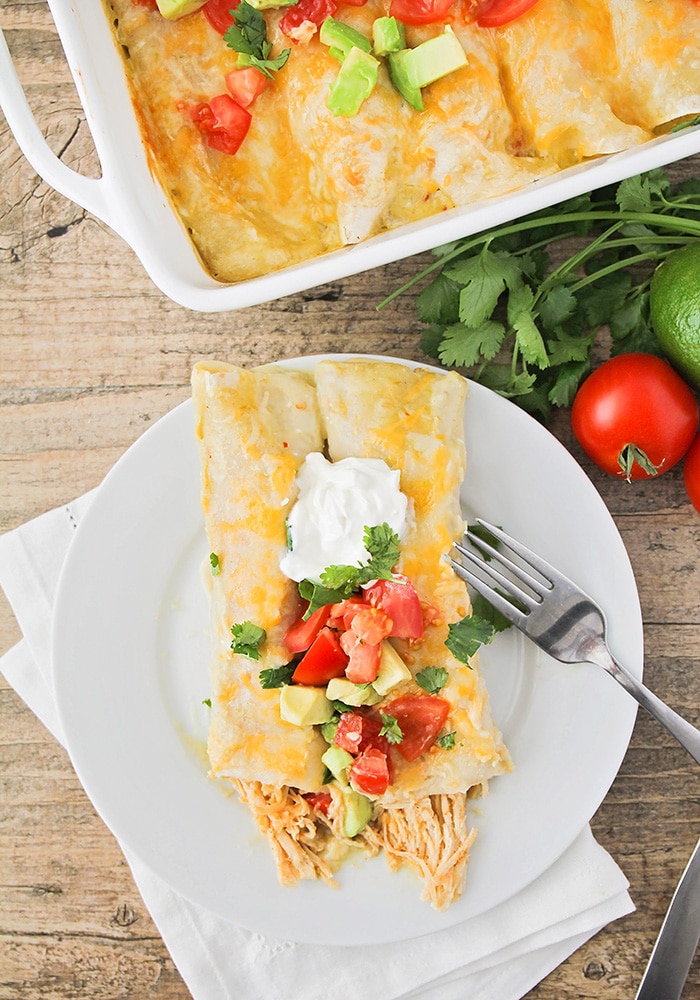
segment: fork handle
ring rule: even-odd
[[[698,841],[674,894],[662,925],[636,996],[634,1000],[680,1000],[684,985],[700,939],[700,841]]]
[[[644,709],[672,734],[675,738],[698,763],[700,763],[700,731],[667,705],[614,659],[604,645],[591,652],[590,659],[606,669]]]

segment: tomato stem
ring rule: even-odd
[[[632,472],[635,462],[650,476],[656,476],[659,472],[662,463],[655,465],[643,450],[633,443],[629,443],[622,448],[618,456],[618,464],[627,482],[631,482],[632,478]]]

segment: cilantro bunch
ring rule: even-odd
[[[591,352],[599,329],[609,326],[613,354],[635,351],[661,354],[649,317],[649,288],[652,275],[659,263],[679,246],[700,239],[700,180],[685,181],[673,188],[665,171],[658,169],[433,250],[436,261],[381,303],[379,308],[425,277],[432,277],[416,298],[417,317],[425,324],[421,348],[446,366],[464,369],[466,374],[544,419],[554,407],[569,406],[581,382],[591,369]]]

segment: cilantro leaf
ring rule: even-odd
[[[443,749],[450,750],[454,748],[456,741],[456,731],[452,731],[438,737],[435,742],[439,746]]]
[[[438,356],[443,364],[461,367],[470,367],[477,364],[483,359],[490,360],[496,356],[505,337],[506,331],[502,323],[492,320],[488,320],[477,327],[469,327],[460,322],[445,328],[438,350]]]
[[[289,664],[273,668],[263,669],[259,674],[259,678],[262,688],[267,689],[278,688],[289,684],[295,669],[295,664],[291,663]]]
[[[472,614],[455,623],[449,625],[449,633],[445,644],[455,658],[469,666],[469,660],[478,650],[480,646],[491,642],[495,634],[494,625],[489,621]]]
[[[249,621],[244,622],[232,625],[231,630],[233,637],[231,648],[234,653],[244,655],[251,659],[258,660],[260,656],[259,648],[267,638],[265,629]]]
[[[225,31],[224,40],[228,46],[239,54],[238,66],[254,66],[261,70],[267,77],[273,78],[273,71],[277,71],[284,66],[290,54],[290,48],[285,49],[277,56],[271,59],[272,44],[267,40],[267,26],[263,13],[244,0],[240,0],[234,11],[234,23]]]
[[[320,575],[321,583],[326,590],[343,594],[347,597],[356,587],[356,583],[361,567],[341,564],[331,566],[325,569]]]
[[[221,566],[219,558],[217,554],[211,551],[209,558],[211,570],[212,575],[215,576],[219,575],[221,571]]]
[[[458,320],[460,299],[459,286],[444,273],[440,273],[436,278],[420,292],[416,298],[416,308],[419,319],[425,322],[435,321],[441,324],[450,324]]]
[[[487,622],[494,628],[494,634],[504,631],[511,626],[511,622],[500,612],[495,607],[489,603],[487,599],[480,594],[476,594],[472,602],[472,616]]]
[[[299,595],[309,603],[303,617],[306,621],[316,610],[325,605],[339,603],[351,594],[353,589],[332,589],[307,579],[299,582]]]
[[[428,693],[433,694],[437,693],[446,685],[449,678],[448,671],[442,667],[428,666],[415,675],[416,683],[424,690]]]
[[[382,525],[365,528],[364,542],[366,548],[370,555],[370,560],[366,567],[363,567],[363,574],[367,577],[362,582],[366,583],[374,579],[391,579],[393,568],[398,561],[400,554],[400,541],[398,536],[385,521]]]
[[[390,744],[397,744],[403,741],[404,735],[400,727],[396,718],[386,713],[381,713],[382,727],[379,733],[380,736],[385,736],[387,740]]]

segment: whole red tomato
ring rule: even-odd
[[[683,469],[684,480],[686,491],[691,502],[697,511],[700,512],[700,434],[698,434],[686,454]]]
[[[698,402],[692,390],[666,361],[654,355],[638,353],[628,353],[611,358],[596,369],[581,386],[574,400],[571,417],[574,434],[584,450],[601,469],[612,475],[623,475],[628,479],[642,479],[668,471],[684,456],[697,432],[699,416]]]

